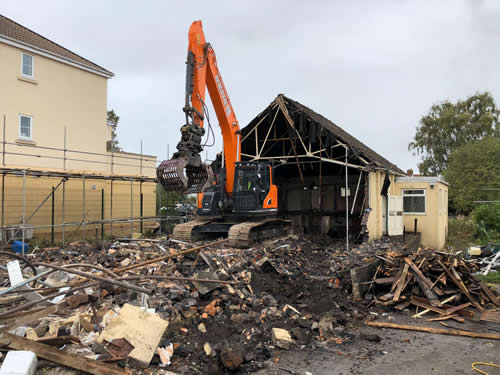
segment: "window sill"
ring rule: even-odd
[[[29,145],[33,146],[36,145],[36,142],[32,140],[28,139],[18,138],[15,141],[15,143],[23,145]]]
[[[403,212],[403,215],[408,216],[426,216],[426,215],[425,211],[424,213],[411,213]]]
[[[38,85],[38,82],[35,80],[31,78],[23,76],[17,76],[18,80],[29,83],[33,84]]]

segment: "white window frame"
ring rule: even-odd
[[[29,79],[34,79],[35,75],[35,57],[34,55],[23,52],[21,52],[21,68],[20,66],[21,71],[20,72],[22,77],[31,78]],[[30,56],[32,59],[32,68],[31,75],[24,74],[23,69],[23,59],[25,55],[28,56]]]
[[[425,216],[426,214],[427,207],[426,190],[425,188],[409,188],[405,189],[402,189],[403,203],[403,215],[421,215]],[[424,198],[424,212],[408,212],[404,211],[404,200],[405,196],[408,197],[418,197],[423,196]],[[406,194],[406,191],[410,191],[413,190],[421,190],[424,192],[421,194]]]
[[[32,140],[33,136],[33,121],[32,116],[20,114],[19,117],[19,138],[23,140]],[[30,137],[26,137],[21,134],[21,119],[24,117],[29,118],[30,120]]]

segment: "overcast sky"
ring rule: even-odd
[[[202,19],[206,38],[214,48],[225,84],[240,124],[244,126],[279,94],[283,93],[322,114],[404,170],[416,167],[418,160],[406,150],[420,118],[433,104],[445,99],[454,100],[488,89],[499,102],[500,1],[473,0],[439,1],[318,1],[156,1],[92,0],[80,1],[54,0],[36,1],[0,0],[0,13],[24,25],[115,73],[108,86],[108,108],[115,110],[120,117],[118,138],[126,151],[139,152],[141,137],[144,143],[144,152],[166,159],[168,143],[172,152],[180,137],[179,129],[184,121],[183,111],[187,33],[192,20]],[[219,131],[219,141],[209,155],[221,148]]]

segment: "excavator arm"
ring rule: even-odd
[[[181,127],[181,140],[177,146],[177,150],[172,159],[161,163],[157,171],[158,178],[164,187],[170,190],[201,192],[211,178],[213,173],[209,166],[202,164],[200,154],[203,150],[202,139],[205,133],[204,123],[208,121],[208,110],[205,103],[205,88],[207,88],[217,116],[223,139],[224,167],[226,172],[225,185],[226,193],[231,195],[233,191],[235,169],[236,163],[240,161],[240,128],[237,120],[218,67],[215,53],[210,44],[206,42],[201,21],[194,21],[188,32],[189,40],[186,68],[186,86],[184,111],[187,123]]]

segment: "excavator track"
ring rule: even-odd
[[[284,235],[289,233],[291,226],[291,221],[272,218],[266,219],[247,221],[231,226],[228,235],[229,245],[235,247],[244,248],[249,247],[255,243],[274,237]]]
[[[172,237],[176,240],[187,242],[195,242],[201,240],[193,236],[193,230],[197,227],[206,224],[210,223],[214,219],[202,218],[197,218],[185,223],[175,225],[173,230]]]

